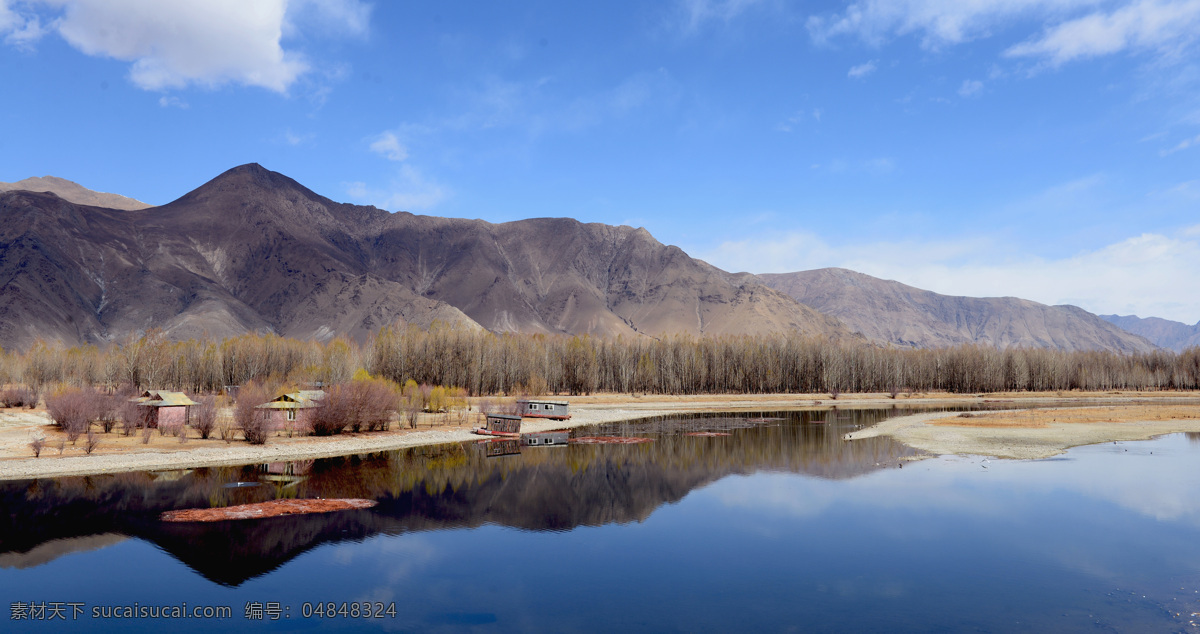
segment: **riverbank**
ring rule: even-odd
[[[144,437],[99,433],[99,444],[87,455],[84,437],[71,444],[54,428],[43,411],[0,410],[0,480],[279,462],[375,452],[481,439],[470,431],[479,424],[476,413],[464,420],[438,415],[424,415],[415,429],[404,429],[326,437],[271,437],[266,446],[191,437],[183,444],[175,437],[152,434],[146,443]],[[544,431],[673,414],[715,412],[824,411],[834,408],[965,406],[991,404],[1002,407],[1095,404],[1137,406],[1183,405],[1200,408],[1200,395],[1194,393],[1148,392],[1075,393],[955,394],[842,394],[835,401],[827,394],[801,395],[702,395],[698,396],[610,395],[570,397],[572,419],[566,422],[525,419],[522,431]],[[937,414],[922,414],[889,420],[874,428],[850,434],[854,438],[886,434],[929,454],[966,453],[1024,458],[1054,455],[1071,446],[1115,440],[1134,440],[1177,431],[1200,431],[1200,420],[1077,425],[1062,428],[968,428],[927,424],[948,417]],[[33,458],[30,441],[39,434],[47,439],[40,458]]]
[[[988,413],[925,413],[888,419],[870,428],[846,434],[842,438],[851,441],[880,436],[888,436],[924,453],[916,458],[950,454],[976,455],[1017,459],[1039,459],[1061,454],[1071,447],[1101,443],[1144,440],[1171,433],[1200,433],[1200,404],[1148,402],[1139,404],[1117,403],[1094,407],[1022,409]]]

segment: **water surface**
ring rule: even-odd
[[[1055,460],[1007,461],[954,457],[908,462],[911,450],[885,437],[844,442],[841,435],[903,410],[852,410],[660,419],[574,430],[573,434],[653,437],[648,444],[531,448],[469,443],[309,462],[0,483],[0,596],[10,603],[67,602],[84,605],[84,615],[64,621],[8,621],[15,629],[162,629],[164,620],[93,620],[90,612],[101,605],[228,605],[233,615],[222,626],[263,630],[370,629],[437,631],[748,631],[1195,631],[1200,587],[1200,440],[1180,434],[1149,441],[1080,447]],[[239,504],[280,497],[364,497],[380,502],[374,509],[311,516],[210,524],[166,524],[157,519],[162,510]],[[396,604],[395,617],[304,616],[306,602]],[[279,604],[279,621],[245,619],[246,604]],[[172,630],[211,630],[218,621],[169,620]],[[706,430],[729,436],[688,436]]]

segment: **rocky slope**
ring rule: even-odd
[[[343,333],[359,339],[396,320],[425,325],[437,321],[498,331],[610,335],[799,332],[820,336],[850,336],[840,323],[744,276],[734,276],[656,241],[645,230],[556,219],[534,219],[495,225],[483,221],[426,217],[337,203],[320,196],[287,177],[253,164],[234,168],[175,201],[149,210],[120,211],[71,203],[54,194],[17,191],[0,194],[0,347],[25,348],[38,338],[69,344],[112,341],[158,327],[171,338],[220,337],[255,331],[322,340]]]
[[[1200,346],[1200,323],[1190,325],[1180,322],[1155,317],[1141,318],[1134,315],[1125,316],[1111,315],[1098,316],[1128,332],[1142,337],[1163,348],[1170,349],[1178,352],[1190,347]]]
[[[844,269],[827,268],[793,273],[758,275],[764,283],[822,312],[838,318],[850,328],[872,340],[903,346],[926,348],[966,344],[992,345],[1003,348],[1021,346],[1076,350],[1104,349],[1125,352],[1142,352],[1155,349],[1155,345],[1141,337],[1124,331],[1076,306],[1050,306],[1018,298],[975,298],[943,295]]]
[[[0,192],[22,190],[37,192],[50,192],[65,200],[78,204],[125,210],[137,210],[149,208],[151,205],[121,195],[94,191],[68,180],[52,176],[27,178],[13,183],[0,182]]]

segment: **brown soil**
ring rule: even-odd
[[[983,413],[963,413],[955,417],[942,419],[928,423],[932,425],[981,428],[1045,428],[1056,423],[1076,424],[1119,423],[1142,421],[1172,421],[1200,419],[1200,404],[1137,404],[1099,407],[1053,408]]]
[[[159,518],[164,522],[211,522],[233,520],[258,519],[288,515],[324,513],[352,509],[363,509],[377,506],[377,501],[362,499],[282,499],[220,508],[188,509],[164,512]]]

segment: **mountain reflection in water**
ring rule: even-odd
[[[18,481],[0,484],[0,567],[33,567],[52,559],[58,543],[66,555],[93,536],[126,535],[152,542],[205,577],[231,587],[270,571],[323,543],[413,532],[495,524],[535,531],[566,531],[577,527],[642,521],[662,505],[677,502],[690,492],[726,476],[767,470],[834,479],[850,478],[895,465],[913,450],[884,437],[845,442],[841,435],[905,410],[835,410],[819,412],[659,418],[573,430],[572,435],[635,435],[652,437],[654,442],[635,445],[577,445],[488,452],[490,444],[475,442],[292,463]],[[380,503],[373,509],[250,521],[174,524],[158,521],[163,510],[232,506],[277,498],[372,498]],[[730,437],[698,437],[685,434],[698,431],[729,431]],[[260,486],[228,486],[240,482]]]

